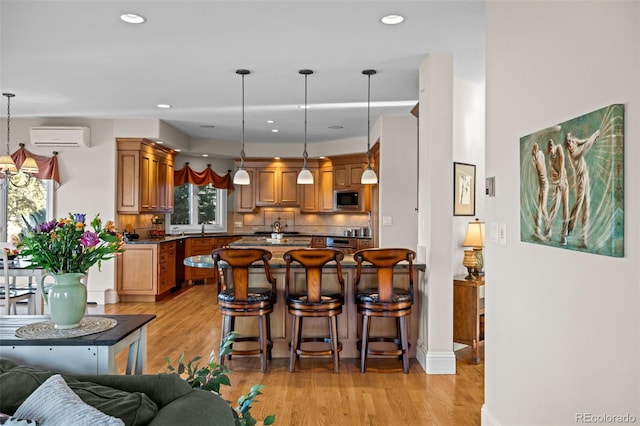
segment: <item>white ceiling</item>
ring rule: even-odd
[[[17,94],[11,103],[12,117],[152,118],[164,120],[190,136],[233,141],[241,141],[241,78],[234,71],[243,67],[253,72],[245,78],[245,139],[246,143],[303,142],[304,131],[304,77],[297,72],[306,67],[316,72],[308,78],[307,138],[309,143],[367,135],[367,78],[361,70],[371,68],[379,71],[371,80],[371,124],[381,115],[407,115],[418,99],[418,67],[429,53],[453,52],[455,75],[477,82],[484,82],[485,1],[306,1],[218,1],[214,0],[132,1],[0,0],[0,90]],[[136,12],[148,20],[142,25],[126,24],[119,19],[121,13]],[[406,22],[395,26],[384,26],[378,19],[389,13],[402,14]],[[168,111],[157,108],[158,102],[173,105]],[[2,99],[1,115],[6,116],[6,99]],[[336,131],[328,126],[344,126]]]

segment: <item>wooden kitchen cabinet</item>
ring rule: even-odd
[[[346,164],[334,165],[333,174],[334,189],[356,189],[362,187],[360,181],[366,165],[361,163],[355,164]]]
[[[266,167],[256,169],[256,206],[296,206],[300,205],[297,177],[300,169],[289,167]]]
[[[485,281],[483,277],[477,277],[473,279],[465,279],[463,276],[454,278],[454,316],[453,341],[459,343],[469,345],[473,348],[473,357],[472,362],[477,363],[481,362],[479,351],[481,345],[484,345],[484,300],[483,293]]]
[[[309,167],[314,179],[314,185],[301,185],[301,202],[300,207],[301,213],[333,213],[333,169],[329,161],[320,162],[320,168],[315,168]]]
[[[187,239],[185,245],[185,257],[201,255],[210,255],[214,249],[227,246],[232,242],[241,238],[237,237],[223,236],[225,237],[192,237]],[[211,281],[215,279],[215,270],[212,268],[202,268],[185,266],[185,281],[188,283]]]
[[[236,197],[236,211],[243,213],[251,213],[255,212],[256,208],[255,193],[255,170],[252,168],[245,168],[248,174],[250,179],[250,185],[235,185]]]
[[[117,212],[126,214],[139,213],[173,213],[174,161],[174,151],[156,144],[152,141],[142,138],[118,138],[117,171]]]
[[[125,252],[117,257],[117,290],[121,302],[153,302],[170,291],[176,284],[175,258],[176,254],[176,241],[154,244],[128,244]]]

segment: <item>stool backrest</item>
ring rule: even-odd
[[[305,268],[306,278],[306,288],[307,300],[311,303],[319,303],[321,300],[322,282],[322,270],[327,263],[332,261],[336,261],[336,270],[338,282],[340,285],[340,294],[344,296],[344,280],[342,275],[341,262],[344,258],[344,254],[338,250],[322,248],[306,248],[286,251],[283,256],[286,265],[285,282],[286,295],[289,296],[291,281],[291,266],[292,262],[298,263]]]
[[[392,302],[393,298],[394,267],[402,261],[408,261],[409,290],[411,295],[413,295],[413,261],[417,253],[409,249],[401,248],[373,248],[358,251],[353,255],[354,259],[357,263],[355,286],[357,287],[360,281],[363,262],[368,262],[377,268],[377,285],[380,302]]]
[[[272,257],[272,253],[268,250],[255,248],[219,248],[212,251],[212,256],[214,263],[214,268],[218,271],[220,260],[226,263],[232,268],[233,286],[236,301],[247,301],[249,292],[249,267],[253,264],[260,261],[263,262],[265,275],[272,288],[274,294],[276,290],[276,280],[271,274],[269,261]],[[219,292],[222,290],[221,273],[215,272]]]

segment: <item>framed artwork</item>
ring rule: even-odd
[[[520,241],[615,257],[624,257],[624,104],[614,104],[520,138]]]
[[[475,197],[476,193],[475,188],[475,183],[476,179],[475,172],[475,165],[463,163],[454,162],[454,197],[453,210],[454,216],[475,216]]]

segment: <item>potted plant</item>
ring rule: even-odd
[[[90,268],[96,263],[100,269],[102,261],[112,259],[116,254],[124,251],[123,235],[116,233],[114,222],[108,221],[104,226],[98,214],[90,223],[91,229],[86,225],[86,214],[70,214],[69,217],[30,226],[20,234],[17,248],[20,252],[20,256],[28,259],[32,268],[43,268],[46,272],[39,282],[44,300],[48,304],[52,321],[59,330],[78,327],[86,309],[87,295],[87,288],[81,281],[87,274]],[[53,276],[55,283],[47,292],[43,287],[46,276]]]
[[[171,373],[178,373],[193,388],[205,390],[220,394],[220,385],[232,386],[231,385],[228,375],[231,371],[227,366],[221,365],[215,362],[215,353],[211,354],[208,364],[201,367],[197,362],[202,359],[199,355],[184,364],[184,353],[179,357],[177,369],[173,367],[171,358],[167,357],[168,369]],[[259,402],[255,399],[262,394],[260,391],[265,387],[261,384],[257,384],[252,386],[249,392],[241,396],[237,402],[237,406],[233,407],[234,413],[236,420],[236,425],[241,426],[252,426],[257,424],[257,420],[253,418],[250,411],[252,402]],[[222,356],[228,355],[231,350],[231,346],[239,334],[236,332],[231,332],[225,336],[220,345],[219,349]],[[269,415],[263,421],[263,425],[272,425],[275,421],[275,415]]]

